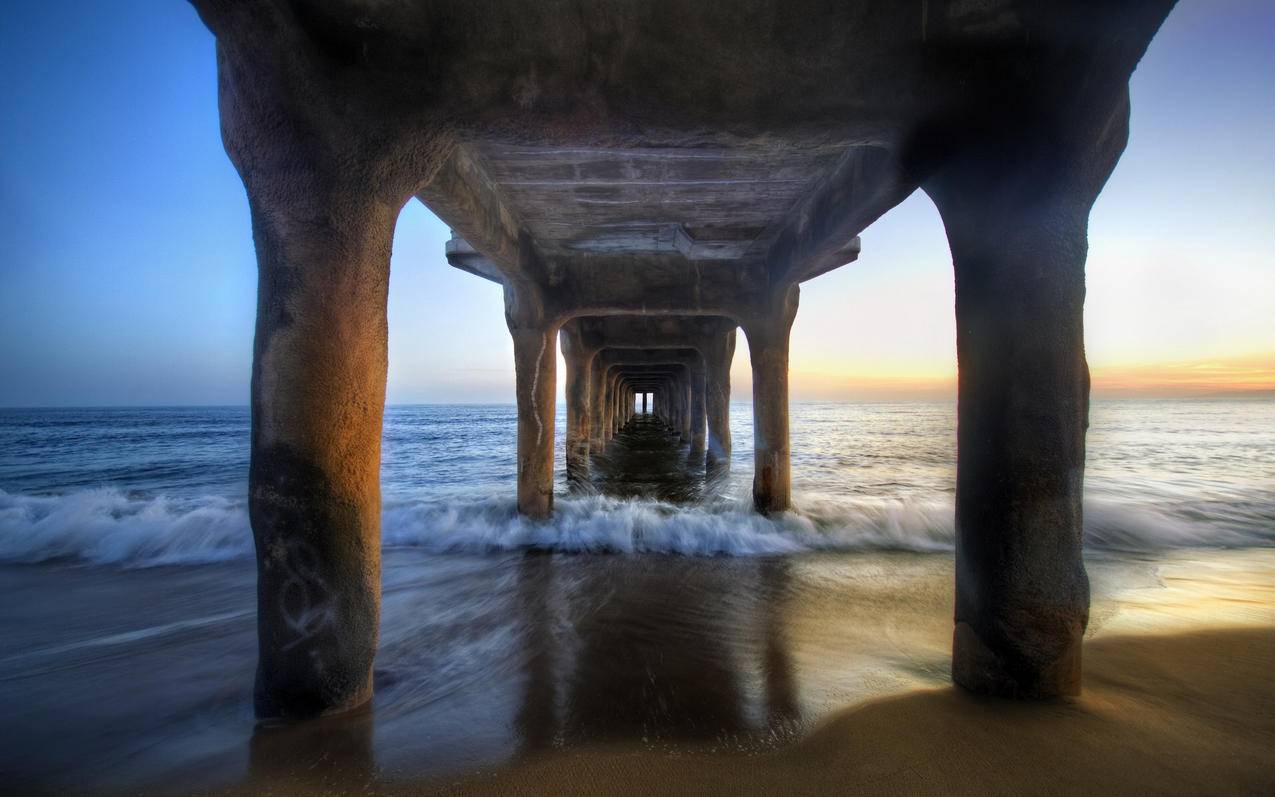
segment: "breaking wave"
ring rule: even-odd
[[[694,556],[771,554],[824,549],[894,548],[925,551],[950,549],[953,535],[950,509],[901,503],[857,504],[833,515],[826,507],[767,518],[758,515],[745,505],[680,506],[647,499],[622,499],[592,496],[557,500],[552,521],[535,522],[518,516],[511,501],[453,505],[405,504],[385,509],[382,541],[388,546],[413,546],[437,552],[475,552],[535,548],[574,552],[669,553]]]
[[[68,558],[94,564],[124,564],[138,566],[211,563],[251,555],[252,539],[245,504],[210,495],[190,502],[179,502],[163,497],[136,497],[116,489],[102,488],[51,496],[32,496],[0,492],[0,562],[38,562]]]
[[[434,553],[477,553],[535,548],[569,552],[663,553],[696,556],[744,556],[823,550],[862,550],[951,551],[955,537],[951,502],[861,501],[802,498],[800,510],[769,519],[756,515],[746,504],[730,503],[686,507],[650,500],[618,499],[594,495],[558,499],[553,520],[541,523],[517,516],[512,500],[440,501],[386,501],[383,513],[383,544],[387,547],[411,547]],[[215,496],[186,501],[134,495],[106,488],[47,497],[0,492],[0,562],[27,563],[61,560],[140,567],[221,562],[251,556],[253,548],[245,503]],[[1275,544],[1275,507],[1267,501],[1246,505],[1232,502],[1186,510],[1090,499],[1086,506],[1086,544],[1092,549],[1136,551],[1178,547],[1238,547]]]

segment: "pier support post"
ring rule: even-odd
[[[617,370],[613,383],[614,386],[611,395],[612,411],[612,415],[614,423],[613,434],[617,436],[623,428],[623,416],[622,395],[624,388],[624,380],[622,375]]]
[[[702,464],[706,445],[706,371],[702,355],[698,362],[688,369],[690,378],[690,412],[691,436],[689,457],[692,463]]]
[[[589,369],[590,377],[590,437],[589,442],[591,454],[600,454],[604,452],[606,442],[609,438],[606,433],[605,422],[605,373],[600,358],[596,356],[591,357]]]
[[[669,382],[669,413],[670,417],[669,422],[671,432],[677,435],[680,442],[681,434],[680,397],[680,386],[679,381],[675,378],[670,377]]]
[[[673,398],[673,430],[677,435],[677,442],[686,442],[691,433],[686,424],[681,420],[686,413],[686,381],[680,376],[673,376],[672,382]]]
[[[262,719],[300,719],[342,711],[365,703],[372,695],[372,666],[378,639],[380,599],[380,451],[387,368],[387,297],[392,240],[397,216],[410,195],[410,186],[390,184],[374,149],[349,136],[320,137],[277,73],[265,68],[246,79],[245,51],[219,42],[223,141],[248,193],[258,268],[258,295],[251,383],[251,455],[248,479],[248,509],[256,548],[258,657],[254,694],[255,713]]]
[[[609,369],[600,368],[600,419],[602,427],[603,449],[612,438],[612,419],[611,414],[613,406],[610,400],[610,385],[611,375]]]
[[[1102,114],[1068,112],[1066,120],[1052,119],[993,144],[982,143],[956,155],[924,186],[942,215],[954,261],[959,375],[955,634],[952,668],[954,682],[972,691],[1028,699],[1074,694],[1080,690],[1082,639],[1088,618],[1089,588],[1082,557],[1082,497],[1089,387],[1083,332],[1088,213],[1126,143],[1128,118],[1127,93],[1122,92],[1113,108]]]
[[[710,336],[703,345],[706,373],[706,401],[707,445],[705,455],[705,467],[707,475],[712,476],[729,471],[732,446],[730,427],[730,369],[735,350],[736,332],[732,326],[727,332]]]
[[[614,427],[614,433],[618,435],[624,426],[622,394],[624,390],[624,385],[622,377],[617,376],[614,390],[612,396]]]
[[[585,348],[576,322],[569,322],[560,329],[560,343],[566,366],[566,381],[565,388],[567,408],[565,452],[565,465],[567,478],[573,485],[588,481],[590,473],[589,453],[590,449],[592,406],[590,392],[593,352]]]
[[[787,510],[791,505],[791,487],[788,400],[788,368],[790,331],[799,303],[799,287],[793,285],[777,292],[763,309],[743,324],[750,350],[753,381],[755,471],[753,485],[753,496],[755,509],[763,514]]]
[[[621,426],[619,416],[619,400],[618,396],[620,388],[620,378],[618,374],[613,372],[609,383],[610,387],[608,393],[608,412],[610,419],[610,433],[613,438],[618,434]]]
[[[678,384],[680,442],[684,444],[691,443],[693,434],[692,387],[689,366],[682,375],[677,378]]]
[[[616,395],[618,391],[619,377],[615,370],[611,369],[608,375],[607,384],[607,422],[609,438],[613,439],[618,431],[618,401]]]
[[[599,392],[599,422],[601,427],[600,434],[603,444],[599,450],[604,451],[612,436],[610,427],[611,421],[610,413],[609,388],[610,375],[608,370],[600,364],[598,368]],[[600,362],[600,358],[595,358],[595,362]]]
[[[530,289],[507,285],[505,289],[507,322],[514,344],[514,351],[518,416],[517,441],[517,508],[521,514],[534,518],[545,518],[551,513],[553,504],[553,466],[555,431],[556,373],[556,345],[557,327],[539,320],[536,308],[538,304]]]

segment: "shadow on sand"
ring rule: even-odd
[[[928,690],[873,702],[834,716],[802,739],[769,754],[749,755],[707,746],[670,752],[633,738],[632,721],[619,718],[642,690],[632,678],[641,667],[628,665],[612,679],[592,670],[586,712],[570,714],[569,726],[613,733],[586,747],[517,757],[498,771],[461,781],[362,778],[363,769],[349,769],[352,779],[290,779],[268,783],[275,793],[300,793],[321,785],[333,790],[402,794],[426,791],[489,795],[564,793],[609,794],[946,794],[959,793],[1028,794],[1270,794],[1275,788],[1275,771],[1269,762],[1275,740],[1275,681],[1269,678],[1269,665],[1275,658],[1275,628],[1244,628],[1174,635],[1108,637],[1089,643],[1085,695],[1079,699],[1029,705],[974,697],[954,688]],[[730,685],[680,703],[683,708],[712,712],[719,721],[732,715]],[[523,738],[540,739],[555,724],[544,719],[552,712],[528,706]],[[655,716],[647,702],[676,696],[675,679],[641,699],[638,716]],[[672,710],[670,727],[686,728],[686,716]],[[604,696],[619,698],[611,709],[596,701]],[[617,658],[606,652],[596,663],[602,668]],[[257,781],[245,785],[249,792],[267,784]],[[354,740],[349,749],[365,751],[368,747]],[[338,735],[326,738],[339,747]]]

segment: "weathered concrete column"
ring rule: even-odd
[[[728,332],[710,337],[703,345],[702,352],[705,358],[706,376],[706,390],[707,448],[705,454],[706,472],[711,476],[729,471],[732,446],[730,427],[730,370],[735,348],[736,332],[732,327]]]
[[[590,454],[601,454],[605,449],[609,436],[606,424],[606,396],[605,381],[606,375],[599,357],[595,354],[591,359],[590,371],[591,377],[591,411]]]
[[[592,356],[593,352],[584,347],[576,323],[570,321],[560,329],[560,343],[566,366],[566,383],[565,387],[567,410],[565,452],[567,479],[576,484],[588,481],[590,469],[589,456],[591,433],[591,400],[590,391]]]
[[[667,392],[669,404],[669,423],[670,431],[678,434],[680,439],[681,426],[680,411],[680,386],[676,378],[670,378]]]
[[[517,442],[517,508],[520,513],[535,518],[546,518],[553,509],[553,463],[555,432],[556,368],[555,340],[558,330],[556,326],[540,321],[536,308],[538,303],[529,289],[521,286],[505,285],[506,319],[514,344],[518,419]]]
[[[677,434],[680,440],[682,427],[681,418],[681,386],[678,380],[674,378],[670,380],[669,392],[670,422],[671,431]]]
[[[251,383],[251,457],[248,478],[248,508],[256,547],[258,659],[254,694],[255,714],[265,719],[296,719],[337,712],[363,704],[372,695],[372,665],[378,641],[380,590],[380,450],[387,367],[387,294],[392,240],[397,216],[410,194],[410,187],[392,185],[372,147],[364,149],[354,135],[319,137],[304,108],[298,108],[280,74],[251,61],[252,48],[218,42],[223,141],[248,193],[258,266],[258,297]]]
[[[614,434],[618,434],[623,428],[624,423],[622,395],[625,388],[624,380],[622,375],[617,372],[614,382],[614,388],[612,392],[611,400],[613,405]]]
[[[681,442],[689,444],[692,436],[691,403],[691,387],[689,377],[685,375],[680,379],[679,390],[679,402],[680,406],[679,431]]]
[[[679,401],[679,432],[681,442],[685,444],[691,443],[693,434],[692,387],[689,367],[687,373],[679,379],[678,395]]]
[[[611,416],[611,436],[614,437],[620,432],[620,377],[612,372],[611,379],[611,388],[607,392],[607,401],[609,412],[609,416]]]
[[[925,186],[942,215],[954,261],[959,372],[956,585],[953,679],[972,691],[1024,698],[1043,698],[1079,692],[1081,679],[1081,644],[1088,617],[1089,589],[1082,557],[1082,498],[1089,388],[1083,333],[1088,213],[1126,143],[1128,118],[1127,93],[1122,92],[1114,108],[1100,114],[1085,108],[993,142],[981,142],[954,156]]]
[[[609,432],[612,438],[617,434],[620,428],[619,419],[619,405],[618,394],[620,387],[620,376],[613,369],[608,380],[608,404]]]
[[[622,430],[624,425],[622,395],[624,390],[623,377],[617,377],[615,384],[615,388],[612,394],[613,414],[614,426],[613,431],[616,435]]]
[[[611,417],[612,405],[610,401],[610,375],[604,368],[601,372],[600,386],[601,388],[601,407],[602,435],[604,442],[604,447],[612,438],[612,422]]]
[[[599,368],[600,380],[600,416],[602,428],[602,435],[604,446],[612,439],[612,425],[611,413],[613,406],[610,400],[610,380],[611,376],[608,369]]]
[[[692,462],[697,463],[701,462],[705,454],[706,436],[705,426],[706,420],[706,370],[701,356],[699,364],[693,366],[689,369],[690,383],[690,409],[689,416],[691,428],[690,451],[689,455]]]
[[[790,452],[788,406],[788,367],[790,331],[799,303],[799,287],[793,285],[772,297],[768,306],[744,323],[751,356],[753,383],[755,472],[753,486],[754,505],[758,512],[767,513],[788,510],[791,504]]]

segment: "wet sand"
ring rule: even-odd
[[[1038,707],[975,699],[947,686],[952,571],[950,556],[897,553],[821,554],[766,559],[543,555],[449,557],[394,550],[386,557],[386,593],[376,698],[366,711],[296,727],[255,728],[249,708],[254,646],[250,565],[132,570],[68,567],[0,567],[1,703],[5,708],[0,773],[4,793],[408,793],[441,790],[463,793],[651,792],[1063,793],[1092,788],[1108,793],[1270,793],[1275,783],[1270,753],[1275,747],[1275,550],[1179,552],[1162,558],[1104,557],[1090,560],[1095,595],[1083,698]]]
[[[1180,549],[1153,556],[1089,556],[1093,596],[1083,697],[1041,706],[977,699],[949,686],[953,564],[950,553],[860,552],[701,558],[651,554],[499,553],[443,556],[401,547],[384,554],[382,623],[372,704],[354,713],[291,726],[258,727],[251,712],[255,658],[253,563],[134,569],[57,565],[0,566],[0,794],[230,794],[861,793],[872,794],[1275,793],[1275,549]],[[598,463],[598,489],[691,501],[708,488],[678,461],[676,446],[645,429]]]
[[[770,755],[743,757],[692,751],[677,755],[624,745],[544,758],[496,774],[445,787],[445,792],[460,794],[641,794],[664,793],[725,794],[1140,794],[1272,794],[1275,788],[1275,686],[1270,673],[1275,657],[1275,630],[1236,629],[1165,636],[1111,636],[1089,644],[1084,697],[1041,707],[976,698],[954,688],[928,690],[874,702],[836,714],[795,745]],[[410,793],[417,787],[398,783],[392,791]]]

